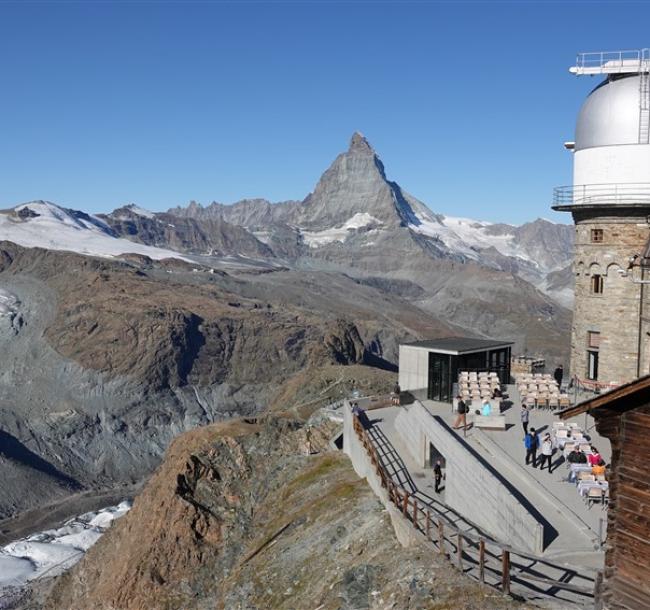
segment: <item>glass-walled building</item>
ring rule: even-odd
[[[453,402],[453,386],[458,380],[459,371],[496,372],[502,384],[510,383],[510,374],[511,352],[513,342],[459,337],[445,338],[421,341],[400,345],[399,354],[399,383],[402,391],[425,391],[427,399],[445,402]]]

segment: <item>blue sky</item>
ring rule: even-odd
[[[578,51],[650,47],[650,6],[642,2],[246,2],[0,2],[1,93],[0,98],[0,208],[37,198],[93,212],[108,211],[130,201],[156,211],[193,200],[231,202],[246,197],[265,197],[273,201],[304,198],[356,129],[364,133],[381,157],[390,178],[438,212],[497,221],[521,222],[541,216],[569,222],[569,218],[549,210],[552,186],[571,183],[571,156],[561,144],[573,138],[574,119],[582,100],[598,80],[572,77],[567,70]]]

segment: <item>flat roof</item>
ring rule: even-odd
[[[501,341],[493,339],[483,339],[464,337],[447,337],[435,339],[425,340],[407,343],[401,345],[420,348],[435,352],[460,355],[461,354],[479,352],[508,347],[515,343],[511,341]]]

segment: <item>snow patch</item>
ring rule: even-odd
[[[17,313],[19,302],[16,296],[9,292],[5,290],[0,288],[0,316],[13,316]]]
[[[341,226],[332,228],[317,232],[301,231],[304,241],[309,247],[314,248],[333,242],[343,242],[350,234],[353,231],[370,226],[383,224],[379,220],[364,211],[363,213],[356,213]]]
[[[175,251],[143,245],[124,239],[115,237],[110,228],[100,219],[91,215],[62,208],[49,202],[33,202],[16,207],[13,214],[0,213],[0,240],[7,240],[26,247],[39,247],[54,250],[71,251],[86,255],[105,257],[113,257],[129,253],[144,255],[156,260],[167,258],[176,258],[188,260]]]
[[[420,224],[409,226],[413,231],[440,240],[450,251],[467,257],[476,260],[480,258],[479,250],[493,247],[502,255],[516,258],[526,261],[536,266],[538,265],[514,241],[514,234],[491,235],[485,229],[493,224],[460,217],[442,217],[441,221],[419,214],[417,214]]]
[[[54,576],[62,573],[80,560],[84,554],[102,535],[114,521],[124,515],[131,507],[131,501],[123,501],[119,505],[105,508],[99,511],[87,513],[69,520],[62,527],[37,533],[0,548],[0,597],[4,589],[22,586],[28,581],[44,576]]]
[[[154,213],[151,212],[134,204],[130,204],[126,206],[132,213],[150,219],[154,219],[155,217]]]

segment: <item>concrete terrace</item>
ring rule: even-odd
[[[454,431],[467,445],[468,450],[472,450],[480,456],[528,502],[540,513],[550,526],[551,536],[547,541],[543,556],[558,561],[594,568],[603,567],[603,553],[599,547],[599,536],[605,536],[606,512],[598,503],[589,509],[578,493],[575,484],[567,481],[568,469],[561,452],[557,451],[553,458],[552,474],[526,465],[517,389],[511,386],[509,395],[512,401],[505,401],[503,413],[507,423],[507,431],[483,430],[470,427],[464,438],[462,430]],[[368,415],[374,423],[369,432],[379,450],[385,465],[392,473],[395,480],[440,512],[444,512],[461,529],[473,529],[461,516],[445,506],[444,482],[441,494],[435,494],[432,469],[418,466],[395,427],[395,419],[401,409],[410,409],[408,405],[400,407],[386,407],[369,411]],[[599,437],[594,428],[592,419],[582,416],[576,421],[592,439],[592,443],[598,447],[606,462],[611,461],[609,442]],[[450,428],[455,418],[450,404],[424,400],[422,404],[431,415],[440,417]],[[557,420],[550,411],[533,410],[531,414],[529,428],[534,427],[539,431],[550,430],[553,421]]]

